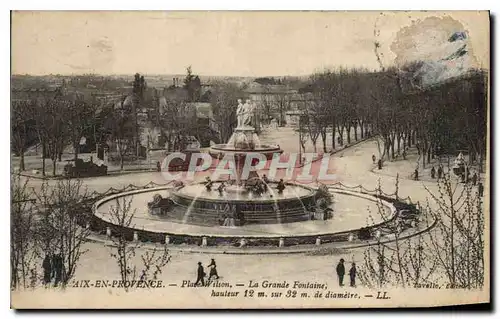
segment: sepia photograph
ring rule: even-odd
[[[10,138],[10,296],[12,309],[265,309],[426,308],[490,303],[490,187],[491,180],[490,45],[490,13],[486,11],[11,11]]]

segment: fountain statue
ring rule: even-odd
[[[238,104],[236,112],[237,118],[237,128],[242,127],[243,119],[244,110],[244,106],[241,99],[238,99]]]

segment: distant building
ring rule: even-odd
[[[265,124],[267,124],[274,118],[280,126],[286,125],[297,126],[301,112],[307,100],[312,99],[312,94],[308,93],[303,94],[299,94],[297,90],[289,88],[285,85],[277,84],[260,84],[253,81],[245,91],[253,102],[257,105],[258,118]]]

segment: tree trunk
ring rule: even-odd
[[[400,148],[401,144],[401,137],[398,133],[397,144],[397,154],[400,155],[400,151],[401,147]]]
[[[402,146],[403,148],[403,152],[407,151],[406,150],[406,147],[407,139],[405,135],[404,135],[402,140],[403,144]]]
[[[351,128],[350,126],[346,126],[345,128],[347,135],[347,144],[350,144],[351,142],[350,131],[351,133]]]
[[[322,130],[321,133],[322,142],[323,148],[323,152],[325,153],[327,152],[326,141],[326,130]]]
[[[73,144],[74,152],[74,160],[76,161],[78,159],[79,149],[79,143],[75,141]]]
[[[395,142],[394,137],[391,141],[390,146],[391,146],[392,160],[396,159],[395,158]]]
[[[20,156],[20,163],[19,168],[20,166],[20,171],[24,171],[25,169],[25,162],[24,153],[21,149]]]
[[[42,143],[42,176],[44,176],[46,175],[45,168],[45,162],[46,148],[46,144],[44,140]]]
[[[424,147],[426,146],[422,147],[421,152],[423,167],[425,170],[425,166],[426,152],[426,147]]]
[[[339,125],[337,128],[339,135],[339,143],[341,147],[343,144],[343,127]]]
[[[358,135],[357,128],[357,124],[354,124],[353,127],[354,131],[354,135],[355,141],[358,141]]]
[[[332,131],[332,151],[335,150],[336,142],[336,126],[335,122],[333,122]]]
[[[55,155],[52,159],[52,165],[53,163],[52,167],[53,165],[52,170],[52,175],[55,176],[56,176],[56,168],[57,158]]]
[[[124,158],[123,154],[120,154],[120,170],[123,171],[124,165]]]
[[[364,132],[363,128],[364,122],[362,121],[361,120],[359,124],[360,130],[360,138],[363,139],[364,137]]]

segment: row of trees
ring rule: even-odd
[[[41,146],[43,157],[42,172],[45,176],[45,158],[50,158],[52,162],[53,175],[56,171],[56,161],[60,160],[65,147],[72,144],[74,151],[74,158],[78,158],[80,140],[84,133],[88,133],[95,132],[95,126],[99,124],[96,115],[96,107],[81,100],[77,99],[67,99],[63,97],[57,97],[53,98],[24,100],[12,100],[12,147],[15,153],[20,156],[20,170],[24,170],[25,166],[24,153],[28,147],[39,142]]]
[[[306,124],[312,126],[309,130],[312,134],[311,139],[315,136],[323,136],[323,150],[327,147],[325,139],[327,130],[334,134],[335,130],[341,139],[345,133],[350,143],[350,132],[354,130],[355,140],[359,129],[362,139],[370,130],[378,136],[382,142],[380,149],[380,159],[394,159],[408,147],[416,146],[422,156],[422,166],[428,163],[434,156],[461,150],[467,150],[473,160],[484,159],[486,148],[487,116],[487,75],[482,71],[478,70],[425,90],[415,89],[408,83],[417,66],[409,65],[403,72],[395,68],[377,72],[370,72],[360,69],[346,69],[328,70],[312,75],[309,84],[304,91],[308,93],[303,95]],[[335,148],[336,139],[332,138],[332,148]]]

